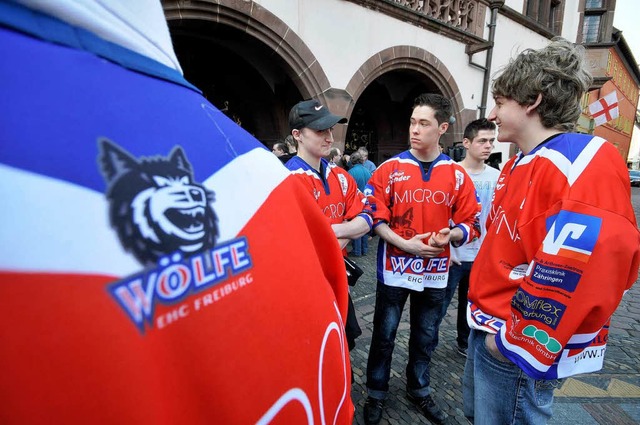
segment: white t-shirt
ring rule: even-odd
[[[457,248],[452,247],[452,257],[462,261],[474,261],[485,236],[486,230],[486,222],[490,209],[491,203],[498,178],[500,174],[500,171],[492,167],[485,165],[484,171],[477,173],[472,173],[466,170],[473,181],[480,201],[482,205],[482,211],[480,217],[481,233],[481,237],[477,240]]]

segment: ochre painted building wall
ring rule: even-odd
[[[594,90],[588,93],[583,100],[584,112],[588,120],[580,119],[583,126],[582,131],[587,130],[593,134],[604,138],[616,146],[622,157],[627,160],[638,102],[639,89],[637,84],[622,59],[614,48],[610,48],[606,70],[606,75],[612,78],[598,90]],[[614,91],[617,92],[619,116],[605,124],[596,127],[587,110],[588,105]],[[585,125],[590,121],[589,125]]]

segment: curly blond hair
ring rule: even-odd
[[[541,119],[542,124],[547,128],[553,128],[563,131],[572,131],[581,112],[580,102],[584,92],[588,90],[592,82],[592,77],[585,67],[584,59],[585,49],[557,36],[545,47],[538,50],[526,49],[504,67],[500,75],[493,81],[492,88],[493,95],[513,99],[521,105],[530,105],[535,103],[539,94],[543,95],[541,102],[536,109]]]

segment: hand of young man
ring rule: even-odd
[[[428,245],[432,247],[439,248],[444,248],[449,244],[451,236],[451,229],[447,228],[443,228],[436,232],[431,233],[431,236],[428,241]]]
[[[495,341],[497,335],[493,334],[487,334],[485,340],[485,346],[488,352],[497,360],[503,362],[508,363],[511,361],[503,355],[499,350]]]
[[[338,242],[339,244],[341,249],[344,249],[348,244],[351,240],[352,239],[346,238],[338,238]]]
[[[410,239],[406,240],[402,249],[406,252],[422,257],[429,258],[437,256],[444,251],[444,247],[435,246],[430,243],[433,234],[432,232],[416,235]]]

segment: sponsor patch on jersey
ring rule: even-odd
[[[522,331],[517,331],[520,320],[512,311],[511,316],[512,320],[510,328],[507,334],[509,340],[518,341],[522,344],[525,344],[531,346],[530,352],[534,350],[546,358],[552,361],[556,358],[557,354],[563,349],[562,345],[554,338],[550,336],[548,332],[531,324],[527,325]]]
[[[529,358],[534,351],[539,355],[543,356],[548,361],[553,362],[556,358],[559,352],[562,351],[562,347],[558,341],[552,337],[544,330],[532,325],[528,325],[523,329],[522,333],[516,332],[513,329],[508,332],[507,335],[509,341],[518,341],[521,346],[527,350],[530,354],[524,356]]]
[[[343,175],[341,174],[337,174],[338,178],[341,188],[343,196],[346,196],[348,189],[348,182],[347,178]]]
[[[405,181],[409,180],[412,177],[405,175],[405,170],[397,170],[397,169],[392,171],[392,172],[389,176],[389,183],[388,181],[389,186],[393,185],[393,183]]]
[[[540,322],[548,326],[553,329],[556,329],[566,309],[565,305],[555,300],[547,298],[536,297],[523,290],[522,288],[518,288],[511,301],[512,307],[521,313],[525,320],[532,320]]]
[[[514,280],[516,280],[523,279],[525,276],[529,267],[528,264],[521,264],[514,267],[513,268],[509,273],[509,279]]]
[[[562,349],[562,345],[554,338],[549,336],[547,332],[532,325],[528,325],[523,329],[522,334],[533,339],[537,342],[541,344],[551,353],[555,354],[559,353]]]
[[[456,192],[464,183],[464,174],[463,172],[459,170],[455,170],[455,177],[456,183],[455,188]]]
[[[581,277],[580,273],[575,272],[561,268],[553,267],[535,262],[530,277],[532,281],[541,285],[556,287],[564,290],[568,292],[574,292]]]
[[[587,263],[598,239],[602,223],[602,219],[598,217],[562,210],[556,215],[549,217],[546,222],[546,226],[548,232],[543,242],[542,251],[548,254],[560,256],[573,259]]]

